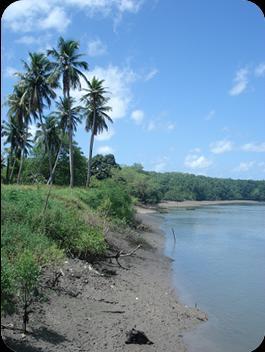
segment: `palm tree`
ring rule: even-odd
[[[57,152],[60,145],[60,131],[58,123],[56,116],[52,113],[46,117],[44,116],[43,118],[45,122],[44,123],[46,134],[45,136],[43,128],[41,128],[36,131],[35,138],[35,142],[36,142],[38,146],[43,147],[43,145],[45,149],[47,148],[45,141],[45,138],[47,138],[47,142],[48,148],[51,155],[55,155]],[[38,123],[37,127],[42,127]],[[46,153],[49,152],[45,150]]]
[[[23,91],[23,95],[21,99],[22,104],[26,98],[28,104],[29,110],[35,120],[39,120],[42,128],[43,129],[44,141],[46,145],[46,149],[48,156],[50,174],[52,169],[51,159],[51,155],[48,144],[47,135],[43,118],[43,111],[45,107],[50,107],[53,99],[55,99],[56,95],[54,88],[58,88],[58,82],[51,77],[52,68],[53,68],[51,63],[43,53],[29,53],[29,57],[30,59],[29,63],[23,61],[25,70],[25,73],[17,73],[21,80],[20,85]]]
[[[7,137],[5,144],[10,144],[10,152],[8,160],[7,170],[6,177],[6,182],[12,181],[14,169],[16,162],[18,156],[22,160],[20,157],[21,151],[21,137],[25,128],[27,129],[28,125],[31,120],[27,101],[24,97],[23,99],[24,91],[20,81],[19,85],[15,85],[12,94],[9,95],[6,103],[9,107],[8,114],[8,122],[3,122],[3,128],[2,135]],[[9,170],[10,164],[13,158],[13,155],[15,155],[11,171],[11,174],[9,178]]]
[[[111,110],[111,107],[104,105],[108,102],[109,98],[106,97],[107,92],[103,86],[104,80],[99,80],[93,77],[91,81],[92,82],[88,82],[88,89],[82,89],[87,92],[81,99],[85,104],[84,110],[84,114],[86,118],[86,125],[85,127],[86,131],[91,130],[91,135],[89,151],[88,166],[86,185],[87,188],[90,184],[91,172],[91,165],[92,155],[94,140],[94,136],[101,133],[104,130],[108,130],[108,127],[106,121],[113,122],[107,112]]]
[[[63,87],[63,92],[64,98],[70,99],[70,89],[81,89],[81,84],[80,79],[81,77],[86,81],[88,81],[86,77],[80,69],[88,70],[88,64],[84,61],[78,61],[82,54],[78,54],[79,44],[77,41],[69,40],[65,40],[60,36],[58,43],[58,49],[47,50],[47,54],[53,57],[56,61],[53,63],[53,73],[51,77],[52,80],[58,80],[62,77]],[[70,187],[73,187],[74,183],[73,166],[73,130],[71,130],[71,124],[69,121],[68,126],[69,148],[69,156],[70,178]],[[68,111],[68,118],[70,121],[70,111]]]
[[[28,131],[27,127],[23,126],[25,127],[18,133],[20,133],[20,137],[18,141],[19,145],[20,155],[20,164],[18,173],[17,178],[17,184],[21,183],[20,182],[21,175],[23,164],[25,158],[29,153],[29,152],[32,147],[31,141],[32,142],[31,138],[32,136]]]
[[[4,145],[5,144],[9,144],[10,146],[8,155],[7,160],[6,181],[8,184],[10,179],[9,175],[10,167],[12,164],[11,170],[14,170],[18,148],[18,141],[20,136],[18,132],[18,126],[16,126],[16,120],[14,117],[9,119],[11,120],[9,121],[3,121],[3,123],[1,133],[1,137],[5,137]],[[13,174],[13,172],[11,172],[11,177]]]
[[[48,181],[47,184],[52,184],[53,179],[58,162],[61,151],[65,138],[65,131],[71,129],[72,133],[72,137],[77,128],[77,124],[81,122],[81,116],[80,114],[81,110],[81,106],[73,106],[75,101],[73,98],[61,98],[60,96],[60,100],[56,104],[57,110],[53,114],[57,122],[57,126],[60,132],[59,139],[60,139],[60,143],[57,150],[57,154],[54,165],[52,169],[52,172]],[[70,152],[69,157],[70,159]]]

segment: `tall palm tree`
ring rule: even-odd
[[[52,169],[51,158],[51,153],[50,153],[47,139],[47,135],[43,118],[43,111],[45,107],[50,107],[53,99],[55,99],[56,95],[54,89],[58,87],[58,82],[51,77],[51,74],[53,66],[48,59],[43,53],[29,53],[29,63],[23,61],[24,65],[25,73],[17,73],[21,80],[20,85],[23,91],[23,95],[21,99],[22,104],[26,98],[29,108],[29,110],[35,120],[39,120],[43,131],[44,137],[44,141],[46,145],[46,150],[48,154],[49,166],[50,174]]]
[[[92,155],[94,140],[95,135],[100,134],[104,130],[108,130],[107,122],[105,121],[113,122],[109,115],[107,114],[111,109],[111,107],[105,105],[110,99],[106,96],[107,92],[103,86],[104,80],[98,80],[94,76],[88,84],[88,89],[82,89],[87,92],[81,99],[85,104],[84,111],[83,109],[86,120],[86,124],[85,127],[86,131],[91,131],[90,145],[89,149],[88,168],[87,174],[86,187],[88,187],[90,183],[91,173],[91,165]]]
[[[9,95],[6,103],[9,107],[8,114],[8,122],[4,122],[3,127],[3,135],[7,137],[5,144],[10,144],[10,152],[8,160],[7,170],[6,177],[6,182],[12,181],[14,169],[16,163],[17,157],[23,162],[20,156],[21,152],[21,136],[23,135],[23,131],[28,128],[28,125],[31,120],[28,105],[28,101],[23,97],[24,93],[24,89],[19,81],[19,84],[15,85],[12,94]],[[9,167],[12,160],[13,159],[13,155],[15,155],[12,168],[10,178],[9,175]]]
[[[60,36],[57,49],[48,50],[47,54],[53,57],[56,60],[53,64],[53,68],[54,70],[51,79],[58,81],[61,77],[63,84],[63,92],[64,98],[70,99],[70,89],[81,89],[81,83],[80,81],[81,77],[86,81],[88,81],[86,77],[80,69],[88,70],[88,65],[86,61],[80,61],[79,59],[83,54],[78,54],[79,44],[77,41],[69,40],[65,40]],[[68,126],[69,148],[69,157],[70,179],[70,187],[73,187],[74,183],[73,164],[73,130],[71,130],[71,124],[69,121]],[[70,121],[70,111],[68,111],[68,118]]]
[[[59,138],[60,140],[54,165],[52,169],[52,172],[48,181],[47,184],[52,184],[53,179],[58,162],[62,147],[65,140],[65,131],[71,129],[73,135],[77,129],[77,125],[81,122],[81,106],[74,106],[75,99],[71,98],[61,98],[61,96],[59,100],[56,104],[57,109],[53,114],[56,119],[58,128],[60,132]],[[70,151],[69,153],[69,159],[70,157]]]

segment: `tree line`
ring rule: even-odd
[[[47,184],[52,184],[59,159],[67,146],[69,163],[69,186],[74,187],[74,154],[75,143],[73,139],[79,123],[85,118],[85,129],[91,133],[85,185],[89,186],[91,175],[91,165],[94,137],[108,128],[107,122],[113,122],[109,114],[111,107],[107,105],[109,98],[108,93],[104,85],[104,80],[100,80],[94,77],[89,81],[84,72],[88,70],[88,62],[80,60],[82,56],[79,52],[79,42],[72,40],[66,40],[60,37],[56,48],[50,49],[45,53],[29,53],[28,61],[23,60],[23,72],[17,72],[18,81],[14,86],[13,91],[7,98],[6,104],[8,108],[7,119],[1,127],[1,134],[5,139],[5,144],[8,144],[5,175],[4,182],[9,183],[20,183],[25,160],[32,151],[33,143],[43,154],[43,158],[47,158],[48,164],[48,171]],[[83,94],[78,103],[71,95],[71,91],[76,89],[82,90]],[[29,131],[29,126],[34,122],[38,129],[34,141]],[[84,88],[81,84],[81,78],[86,83]],[[53,106],[55,111],[50,111]],[[5,159],[1,158],[2,164]],[[61,93],[58,98],[58,91]]]

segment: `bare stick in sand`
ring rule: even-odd
[[[110,256],[106,256],[106,258],[110,258],[110,259],[114,258],[120,267],[127,270],[129,269],[124,267],[120,264],[119,259],[121,257],[125,257],[133,255],[141,246],[140,243],[138,246],[131,251],[127,253],[123,253],[123,250],[118,251],[117,254]]]
[[[171,231],[172,229],[172,232],[174,240],[174,247],[176,243],[176,237],[174,229],[172,227]]]

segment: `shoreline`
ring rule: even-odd
[[[48,301],[34,304],[28,327],[29,334],[23,336],[17,330],[3,329],[2,336],[7,345],[15,350],[24,352],[39,351],[77,352],[86,351],[100,352],[105,350],[118,352],[127,351],[133,352],[148,351],[187,352],[183,339],[183,333],[207,319],[206,314],[197,309],[186,306],[179,301],[171,279],[171,259],[163,254],[165,239],[163,234],[159,229],[159,224],[145,214],[137,214],[142,222],[151,228],[147,231],[139,234],[132,240],[132,234],[110,233],[107,239],[117,248],[122,248],[127,252],[136,247],[134,240],[143,239],[142,247],[131,256],[125,257],[120,259],[121,264],[129,270],[122,269],[115,261],[93,263],[93,270],[89,270],[89,263],[76,259],[67,259],[62,268],[64,274],[59,283],[59,287],[55,290],[46,289],[43,293]],[[126,332],[134,327],[143,331],[154,344],[148,345],[125,344],[126,338]],[[10,316],[1,320],[4,325],[12,324],[16,327],[21,327],[21,314],[19,320],[17,316]],[[115,275],[99,275],[107,270],[115,271]]]
[[[184,201],[164,201],[160,202],[157,206],[136,206],[137,213],[144,214],[154,213],[158,211],[165,211],[169,209],[176,208],[193,208],[205,206],[218,205],[243,205],[260,204],[260,202],[259,201],[249,200],[225,200],[207,201],[203,201],[188,200]]]

